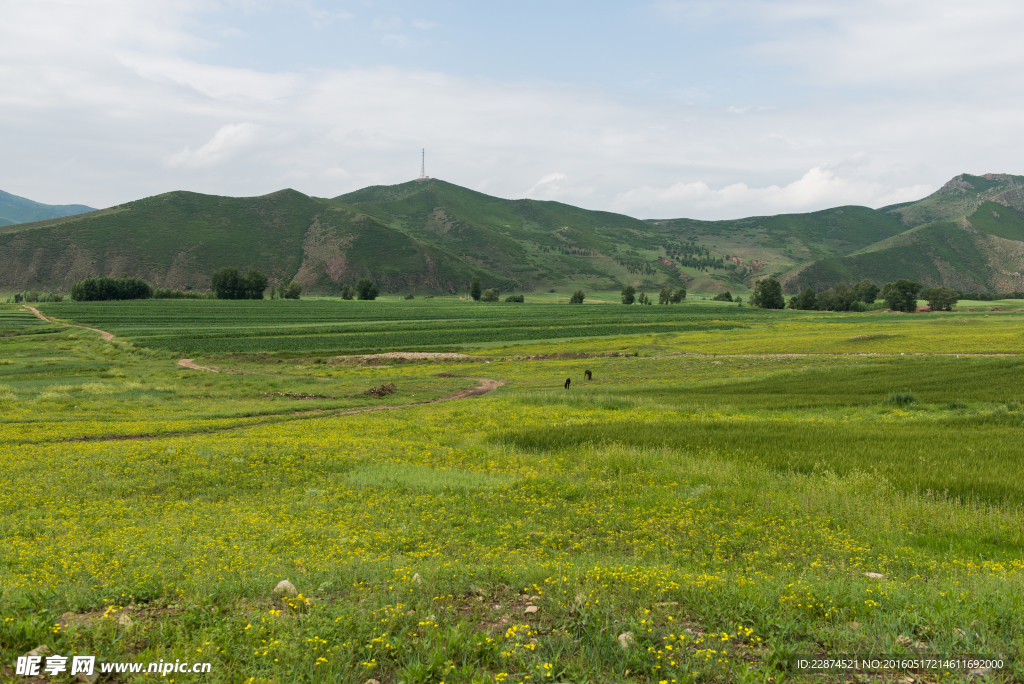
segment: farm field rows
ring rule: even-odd
[[[0,491],[0,670],[40,643],[57,653],[93,653],[108,661],[211,661],[211,673],[181,681],[268,682],[562,682],[823,681],[793,666],[798,655],[889,654],[905,659],[948,654],[1000,656],[1005,666],[987,673],[994,682],[1024,679],[1024,503],[1022,314],[999,312],[914,315],[766,312],[735,307],[479,306],[448,302],[229,302],[175,302],[40,305],[48,316],[113,332],[119,342],[102,342],[97,333],[51,325],[14,306],[0,306],[0,457],[7,485]],[[433,358],[351,357],[352,350],[388,351],[396,338],[406,347],[460,354]],[[888,678],[966,682],[967,671],[903,672]],[[487,381],[506,382],[485,395],[434,402]],[[292,581],[300,596],[272,595],[282,578]],[[192,350],[209,373],[177,365]],[[366,390],[393,385],[395,393],[379,398]],[[274,347],[282,339],[314,341]]]

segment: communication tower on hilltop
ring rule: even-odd
[[[422,182],[430,179],[425,173],[425,148],[422,148],[421,155],[421,174],[417,181],[418,182]]]

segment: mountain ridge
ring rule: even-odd
[[[225,265],[263,270],[273,282],[298,280],[309,293],[333,294],[362,276],[376,280],[384,291],[463,293],[474,275],[480,275],[486,287],[524,292],[548,289],[610,290],[629,284],[647,290],[681,286],[702,291],[746,291],[756,280],[770,275],[781,279],[788,292],[869,278],[880,284],[902,277],[960,289],[1008,291],[1024,288],[1024,176],[959,174],[926,198],[875,209],[852,205],[811,212],[716,221],[677,219],[641,220],[619,214],[588,210],[558,202],[494,197],[437,179],[363,188],[331,198],[315,198],[289,188],[257,197],[239,198],[175,191],[91,212],[0,227],[0,288],[68,289],[77,278],[100,275],[144,277],[158,287],[206,290],[213,272]]]
[[[92,207],[78,204],[64,205],[47,205],[0,190],[0,226],[39,221],[95,211]]]

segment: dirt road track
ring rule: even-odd
[[[39,318],[43,320],[54,324],[79,328],[99,333],[100,333],[104,341],[114,342],[115,339],[112,333],[89,327],[61,322],[47,317],[38,310],[25,304],[21,305]]]
[[[178,360],[177,365],[195,370],[217,373],[221,372],[218,369],[210,367],[198,365],[194,363],[194,359],[186,359]]]

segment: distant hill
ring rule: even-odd
[[[866,277],[880,284],[903,276],[928,286],[943,285],[963,290],[1004,292],[1024,289],[1024,177],[999,174],[980,176],[962,174],[949,181],[937,192],[919,201],[878,209],[877,213],[897,219],[905,230],[848,254],[819,260],[783,275],[789,290],[810,286],[820,289],[841,281],[852,282]]]
[[[224,265],[260,269],[274,282],[298,280],[309,293],[334,293],[363,276],[377,281],[385,292],[465,292],[473,275],[480,275],[485,286],[510,291],[618,289],[628,283],[649,292],[668,286],[703,291],[745,291],[757,280],[771,274],[781,279],[788,291],[869,278],[880,284],[902,277],[969,290],[1024,290],[1024,177],[995,174],[973,176],[964,174],[923,200],[877,209],[850,205],[816,212],[716,221],[677,219],[643,221],[618,214],[586,210],[556,202],[496,198],[435,179],[366,188],[327,200],[286,189],[260,197],[232,198],[177,191],[82,214],[0,227],[0,289],[66,289],[82,277],[103,275],[144,277],[159,288],[207,289],[213,272]]]
[[[21,197],[0,191],[0,226],[38,221],[94,211],[93,208],[83,205],[46,205]]]

